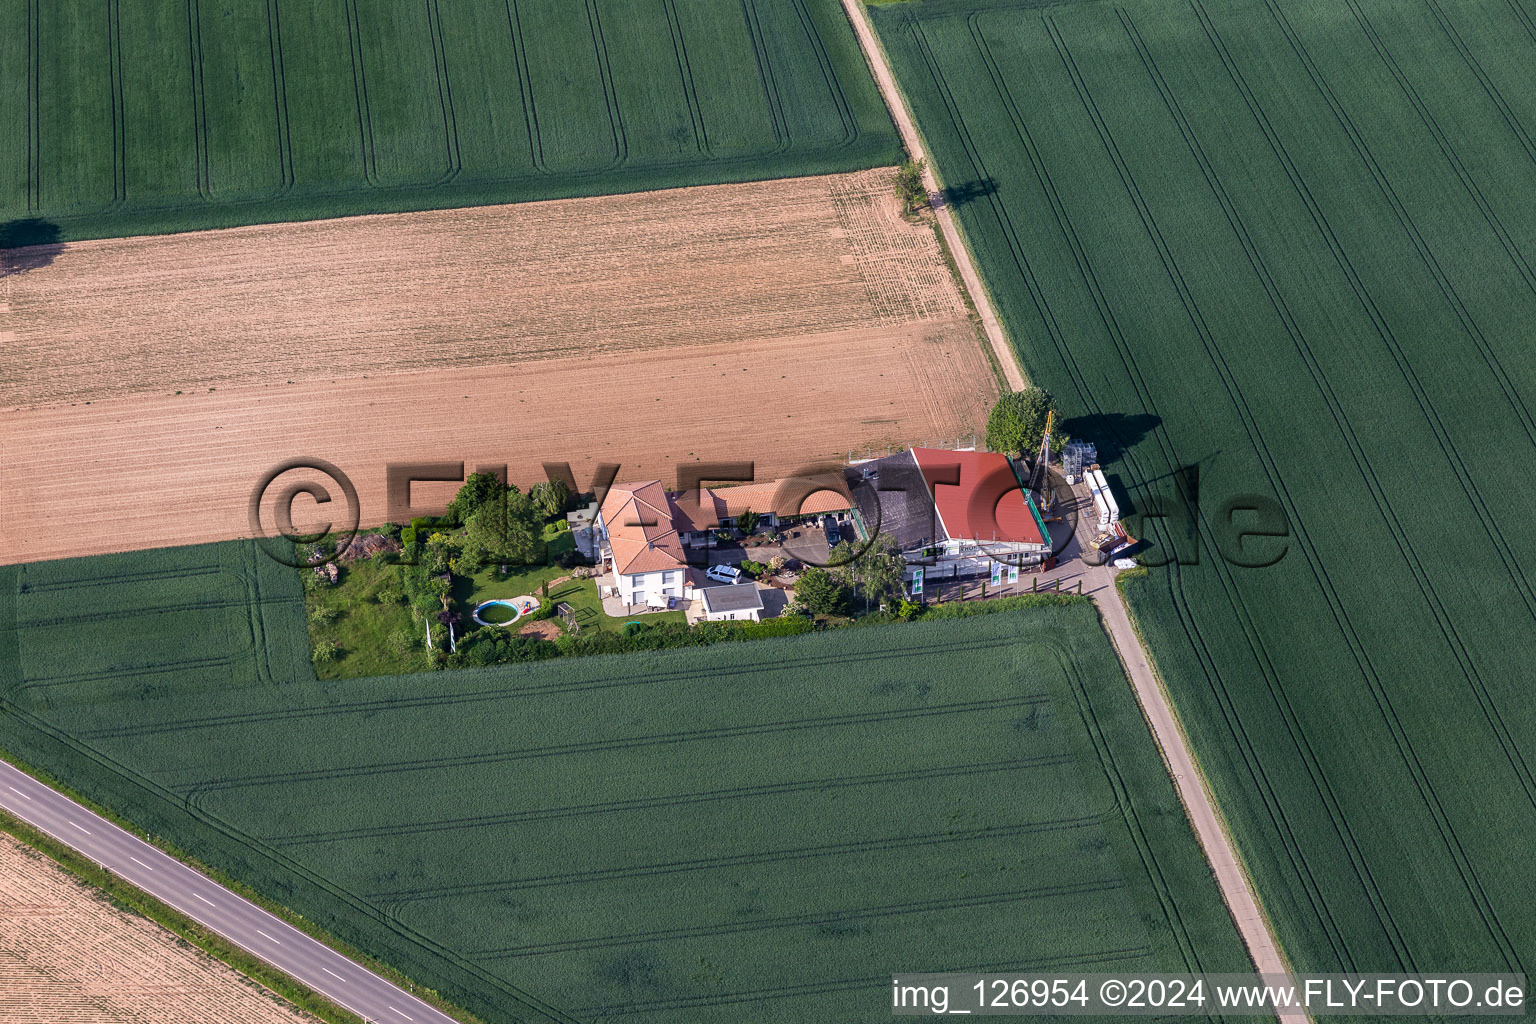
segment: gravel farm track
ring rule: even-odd
[[[698,460],[756,460],[760,479],[869,445],[957,436],[980,428],[997,387],[995,375],[930,226],[901,218],[888,170],[460,210],[385,215],[68,244],[56,253],[19,254],[0,288],[0,437],[0,561],[24,561],[246,536],[248,497],[265,470],[291,457],[315,456],[337,464],[358,486],[364,526],[384,521],[384,463],[435,461],[507,464],[514,483],[539,479],[543,461],[568,461],[583,484],[598,462],[619,462],[624,478],[672,477],[675,465]],[[438,496],[418,488],[418,504]]]
[[[17,1024],[110,1024],[128,1021],[173,1024],[189,1021],[218,1021],[233,1024],[295,1024],[312,1019],[151,922],[116,909],[96,890],[72,877],[44,857],[7,835],[0,834],[0,1020]]]

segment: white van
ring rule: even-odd
[[[716,582],[731,584],[737,583],[742,575],[741,570],[735,566],[725,565],[715,565],[706,570],[706,577]]]

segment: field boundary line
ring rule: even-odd
[[[1446,300],[1480,350],[1485,342],[1480,331],[1443,274],[1436,260],[1347,111],[1330,86],[1285,13],[1271,0],[1264,0],[1267,8],[1318,92],[1339,123],[1416,248]],[[1506,962],[1512,965],[1520,964],[1509,937],[1454,829],[1430,777],[1375,670],[1372,665],[1367,677],[1377,702],[1381,705],[1404,758],[1473,902]],[[1358,660],[1371,665],[1351,625],[1348,632]]]
[[[1326,374],[1322,376],[1304,336],[1295,322],[1294,317],[1225,188],[1206,155],[1198,137],[1172,92],[1129,14],[1122,9],[1120,15],[1124,28],[1138,52],[1152,83],[1156,87],[1223,212],[1229,224],[1298,353],[1307,367],[1341,430],[1348,440],[1354,437],[1327,383]],[[1270,670],[1265,666],[1264,672],[1273,696],[1285,719],[1292,741],[1302,754],[1314,787],[1332,814],[1337,814],[1337,801],[1304,733],[1297,724],[1288,697],[1277,687]],[[1307,888],[1306,893],[1341,963],[1348,963],[1348,947],[1337,930],[1332,913],[1315,888]],[[1360,856],[1352,833],[1346,828],[1342,834],[1353,866],[1374,903],[1378,917],[1391,918],[1378,896],[1376,883]],[[1287,822],[1282,839],[1287,841],[1287,854],[1299,876],[1313,877]],[[1266,774],[1250,765],[1250,775],[1268,791],[1265,798],[1270,807],[1272,819],[1278,829],[1285,820],[1283,814],[1275,814],[1280,805]],[[1213,688],[1225,698],[1222,709],[1229,728],[1242,735],[1246,747],[1246,729],[1234,724],[1240,720],[1222,686],[1212,674]],[[1243,608],[1241,615],[1256,656],[1262,653],[1267,666],[1267,653],[1256,639],[1257,632]],[[1280,472],[1268,462],[1268,449],[1249,433],[1273,482]],[[1352,447],[1351,452],[1369,488],[1373,478],[1363,454]],[[1180,617],[1187,636],[1191,635],[1192,616],[1181,610]],[[1297,524],[1303,523],[1287,493],[1277,488],[1277,493],[1284,494]],[[1224,51],[1217,50],[1218,59],[1226,60]],[[1372,496],[1380,503],[1379,495],[1372,488]],[[1176,608],[1182,605],[1182,599],[1175,599]],[[1209,675],[1213,668],[1203,666]],[[1208,39],[1214,50],[1216,42]],[[1402,946],[1395,942],[1401,955]],[[1245,749],[1244,760],[1249,760]]]
[[[356,0],[343,0],[346,27],[354,81],[354,95],[359,125],[364,178],[367,185],[378,187],[373,129],[366,80],[359,14],[356,9]]]
[[[829,981],[723,993],[717,995],[686,997],[620,1005],[579,1007],[574,1012],[602,1021],[614,1017],[646,1012],[716,1006],[864,988],[889,990],[889,975]],[[1075,966],[1100,965],[1133,960],[1146,956],[1150,950],[1144,947],[1104,950],[1071,956],[938,966],[933,967],[934,972],[981,973],[995,971],[1036,971],[1059,970]]]
[[[206,90],[204,74],[204,52],[201,28],[200,0],[186,0],[186,9],[189,49],[195,171],[198,195],[205,200],[212,196]]]
[[[763,47],[763,31],[760,23],[755,0],[739,0],[758,66],[765,97],[768,102],[777,144],[775,148],[763,156],[784,153],[792,143],[787,119],[783,110],[783,99],[779,92],[773,67],[766,51]]]
[[[939,200],[933,204],[941,235],[951,251],[962,285],[972,304],[991,348],[1009,386],[1019,391],[1029,384],[1018,353],[1008,338],[977,268],[974,255],[949,204]],[[940,183],[904,94],[900,90],[888,59],[862,0],[841,0],[882,96],[910,157],[927,162],[923,183],[931,195],[941,195]]]
[[[685,97],[695,134],[695,144],[701,154],[711,156],[706,127],[703,117],[696,82],[676,6],[676,0],[661,0],[666,17]]]
[[[930,706],[907,706],[874,713],[862,712],[670,732],[615,737],[611,739],[579,741],[510,751],[496,750],[479,753],[290,772],[234,776],[202,781],[188,792],[187,802],[194,805],[206,794],[238,788],[395,774],[425,769],[449,769],[481,764],[502,764],[520,761],[696,742],[712,739],[752,737],[778,733],[834,728],[1039,705],[1049,705],[1049,694],[1030,695]]]
[[[456,113],[453,101],[445,38],[438,0],[426,0],[429,32],[439,90],[439,99],[443,119],[444,139],[448,161],[448,171],[437,180],[436,184],[444,184],[456,178],[462,169],[462,162]]]
[[[1256,913],[1240,913],[1234,908],[1245,903],[1256,907],[1256,900],[1242,872],[1222,871],[1211,856],[1209,842],[1222,846],[1225,836],[1218,831],[1212,836],[1210,828],[1200,829],[1191,814],[1191,823],[1221,886],[1224,899],[1256,965],[1273,973],[1286,974],[1285,964],[1267,920]],[[1154,408],[1133,358],[1122,348],[1123,340],[1116,330],[1112,311],[1102,307],[1103,297],[1094,283],[1094,273],[1065,219],[1066,215],[1059,196],[1054,196],[1054,186],[1027,136],[1021,136],[1042,190],[1051,201],[1053,213],[1075,259],[1106,330],[1114,341],[1145,411],[1151,412]],[[1061,355],[1085,409],[1096,415],[1102,415],[1085,384],[1086,379],[1066,341],[1022,248],[1018,233],[1005,209],[998,209],[999,224],[1008,243],[1009,252],[1024,279],[1050,336]],[[1128,627],[1121,628],[1116,647],[1146,715],[1149,704],[1171,717],[1171,710],[1147,677],[1132,670],[1132,651],[1146,659],[1140,640]],[[950,99],[951,117],[978,171],[985,169],[966,135],[967,129]],[[918,27],[913,25],[914,38],[942,92],[944,84],[931,56],[924,49]],[[1153,729],[1154,738],[1166,763],[1173,763],[1163,735]],[[1177,463],[1166,439],[1157,433],[1159,447],[1171,466]],[[1116,593],[1103,600],[1103,606],[1125,613]],[[1195,806],[1211,807],[1205,794],[1197,790],[1194,794]],[[1185,797],[1183,780],[1170,770],[1182,801]],[[1140,690],[1150,686],[1151,699],[1140,701]],[[1236,859],[1231,847],[1226,846],[1228,858]],[[1105,615],[1106,629],[1115,616]],[[1254,641],[1253,635],[1246,635],[1251,645]],[[1186,803],[1186,814],[1190,813],[1191,805]],[[1111,640],[1118,639],[1112,629]]]
[[[969,842],[980,839],[1009,839],[1021,836],[1089,828],[1102,823],[1098,812],[1073,817],[1015,824],[881,837],[877,838],[731,854],[714,857],[658,862],[610,868],[599,868],[539,876],[369,893],[363,899],[384,907],[393,918],[399,905],[433,899],[512,892],[661,875],[713,871],[723,868],[780,863],[851,854],[879,853],[888,850]]]
[[[1072,762],[1072,755],[1065,753],[1001,761],[936,766],[852,775],[834,776],[661,795],[469,817],[453,818],[270,837],[267,842],[279,847],[317,844],[363,838],[374,838],[491,827],[727,801],[766,796],[780,796],[812,790],[820,791],[996,773],[1008,773],[1060,766]]]
[[[269,54],[272,68],[274,111],[278,149],[279,176],[280,184],[276,194],[280,195],[290,191],[294,183],[290,121],[285,63],[281,35],[280,0],[267,0]]]
[[[850,921],[932,911],[962,909],[1061,896],[1088,895],[1125,889],[1124,879],[1097,879],[1089,881],[1050,884],[1024,889],[967,896],[848,908],[716,924],[597,936],[518,947],[495,948],[476,951],[473,955],[493,959],[512,959],[654,941],[708,937],[746,932]]]
[[[532,74],[528,61],[526,43],[521,24],[521,14],[517,0],[504,0],[507,14],[513,61],[515,65],[527,134],[531,166],[537,174],[549,174],[543,158],[542,143],[532,85]]]
[[[628,144],[627,131],[613,81],[613,73],[600,13],[596,0],[585,0],[590,33],[612,136],[614,157],[608,164],[598,167],[584,169],[583,173],[597,173],[615,168],[628,160]]]
[[[843,126],[843,139],[837,144],[838,148],[849,146],[858,138],[860,131],[857,120],[853,114],[843,86],[810,13],[805,6],[804,0],[791,0],[808,45],[814,54],[829,94]]]
[[[121,0],[108,0],[107,10],[108,26],[108,55],[111,109],[113,125],[113,205],[120,205],[126,202],[126,127],[124,103],[124,80],[122,64],[121,25],[120,11]]]
[[[27,93],[28,126],[27,151],[27,208],[29,212],[35,211],[41,206],[41,178],[40,73],[40,18],[40,0],[29,0],[27,12],[28,52]]]

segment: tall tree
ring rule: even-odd
[[[469,475],[449,505],[448,512],[458,523],[467,524],[471,516],[485,504],[502,500],[506,495],[507,487],[496,475],[489,473],[474,473]]]
[[[540,514],[546,519],[552,519],[566,512],[570,494],[567,484],[560,479],[537,482],[530,488],[529,495]]]
[[[926,161],[908,159],[898,169],[895,181],[895,190],[903,205],[904,212],[911,215],[929,204],[929,197],[923,178]]]
[[[833,571],[863,598],[866,611],[874,604],[901,592],[906,563],[893,537],[886,532],[876,536],[872,543],[855,557],[852,547],[844,540],[832,550],[830,562],[838,567]]]
[[[466,545],[483,549],[491,560],[507,564],[533,564],[541,553],[541,518],[531,499],[513,487],[507,487],[504,500],[483,503],[466,520]]]
[[[847,585],[838,577],[824,569],[812,567],[805,570],[796,582],[795,591],[796,601],[812,614],[846,615],[848,611],[849,593]]]
[[[1029,386],[1022,390],[1003,394],[995,404],[988,420],[986,441],[991,450],[1021,457],[1034,454],[1041,445],[1048,413],[1056,409],[1055,400],[1049,392],[1037,386]],[[1057,447],[1062,437],[1053,435],[1053,447]]]
[[[871,603],[878,603],[901,593],[906,565],[905,559],[893,537],[886,533],[880,533],[858,561],[859,585],[866,601],[866,608]]]

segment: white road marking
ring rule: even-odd
[[[68,845],[72,845],[70,841],[59,835],[39,822],[33,822],[34,827]],[[329,995],[331,1000],[351,1012],[361,1015],[362,1011],[335,995]],[[156,870],[135,856],[130,855],[129,860],[148,871]],[[389,1010],[398,1014],[407,1021],[414,1022],[414,1018],[394,1006],[388,1006]],[[67,823],[75,829],[88,835],[94,834],[76,822],[66,819]],[[13,786],[6,786],[9,790],[24,799],[31,801],[32,797]],[[280,940],[262,930],[256,929],[263,937],[277,944],[282,944]],[[321,968],[328,974],[340,981],[348,980],[329,968]],[[219,906],[212,901],[194,891],[195,896],[210,906]]]

